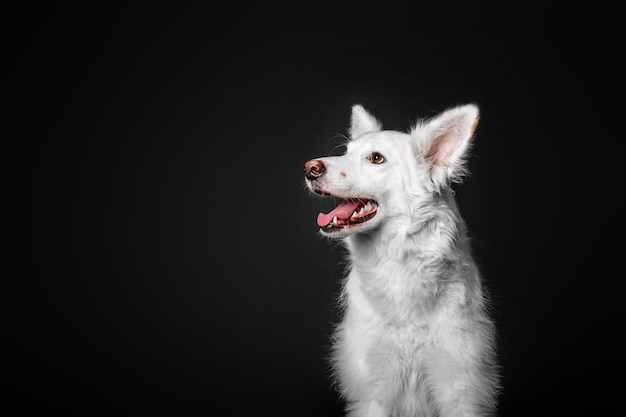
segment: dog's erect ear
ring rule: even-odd
[[[382,130],[382,125],[377,119],[366,111],[362,106],[357,104],[352,107],[351,123],[349,131],[351,139],[353,139],[367,132],[379,131]]]
[[[427,122],[419,123],[412,129],[411,133],[417,142],[418,148],[430,168],[432,181],[436,189],[440,189],[452,182],[459,182],[466,173],[465,160],[475,130],[479,119],[479,108],[473,104],[468,104],[446,110]]]

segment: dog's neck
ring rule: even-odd
[[[472,278],[472,286],[478,288],[476,271],[468,271],[472,264],[470,248],[463,219],[459,216],[456,204],[451,195],[438,197],[436,203],[430,202],[415,209],[410,219],[392,218],[387,221],[379,228],[368,233],[356,234],[345,239],[351,262],[351,277],[352,285],[360,286],[372,303],[375,309],[388,319],[398,323],[409,317],[422,316],[436,308],[447,286],[459,286],[459,280],[468,278],[457,272],[465,269]],[[414,305],[399,305],[397,301],[405,299],[404,293],[415,293]]]

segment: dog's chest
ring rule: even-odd
[[[414,322],[421,320],[433,309],[439,296],[440,288],[435,278],[428,274],[424,264],[419,259],[399,260],[373,257],[365,261],[357,261],[353,263],[349,279],[358,283],[359,288],[363,293],[365,301],[369,303],[371,308],[388,320],[396,322],[408,320]]]

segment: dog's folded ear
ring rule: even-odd
[[[382,130],[382,125],[376,118],[366,111],[362,105],[359,104],[352,106],[351,124],[349,130],[350,138],[353,139],[365,133],[370,132],[378,131]]]
[[[479,108],[472,103],[448,109],[437,116],[425,122],[420,122],[412,129],[411,134],[416,141],[419,152],[430,169],[432,182],[436,190],[440,190],[453,182],[460,182],[461,178],[468,173],[465,168],[466,158],[474,132],[477,126],[479,118]]]

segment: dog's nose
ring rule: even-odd
[[[305,175],[308,180],[313,180],[321,176],[325,171],[325,166],[322,161],[318,160],[311,160],[306,162],[304,166]]]

